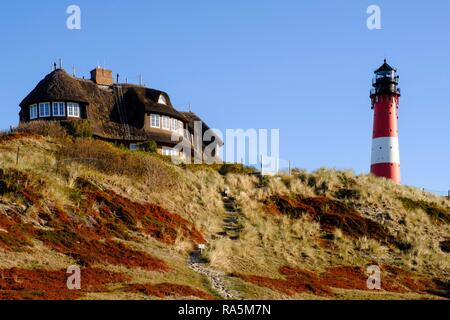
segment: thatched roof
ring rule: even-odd
[[[38,84],[24,99],[20,104],[21,107],[29,105],[38,102],[42,102],[46,100],[68,100],[78,102],[88,103],[88,98],[80,83],[77,79],[70,76],[64,71],[59,69],[49,74],[42,80]]]
[[[94,134],[102,138],[124,140],[124,128],[121,121],[116,100],[117,84],[107,87],[98,85],[92,81],[73,77],[61,69],[57,69],[46,76],[25,98],[20,104],[21,109],[34,103],[52,101],[72,101],[86,104],[87,119],[91,120]],[[202,121],[198,116],[193,117],[177,111],[171,104],[169,95],[165,92],[130,84],[121,84],[123,95],[123,102],[122,107],[125,112],[126,123],[128,124],[130,135],[126,140],[154,140],[167,143],[171,143],[171,132],[152,132],[144,131],[144,114],[152,112],[169,116],[188,123],[188,126],[193,128],[193,121]],[[165,97],[167,105],[158,103],[161,94]]]
[[[188,124],[189,130],[194,131],[195,122],[198,121],[202,122],[202,133],[206,132],[206,131],[211,129],[198,115],[193,112],[189,111],[190,112],[180,112],[186,120],[186,121]],[[218,139],[219,144],[223,144],[223,141],[217,136],[214,137],[217,139]]]

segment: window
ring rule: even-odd
[[[168,130],[170,130],[170,118],[166,116],[162,116],[162,128]]]
[[[136,151],[140,148],[138,148],[138,144],[135,143],[131,143],[130,146],[130,150],[132,151]]]
[[[50,115],[50,103],[46,102],[47,103],[39,103],[39,117],[49,117]]]
[[[53,116],[65,116],[65,106],[64,102],[53,102]]]
[[[80,107],[78,103],[73,103],[69,102],[68,104],[67,102],[67,115],[70,117],[75,117],[79,118],[80,116]]]
[[[177,120],[175,119],[171,119],[171,130],[175,132],[177,131]]]
[[[151,127],[156,128],[160,128],[160,115],[155,114],[151,114]]]
[[[178,133],[181,135],[183,135],[184,128],[183,127],[183,122],[178,120]]]
[[[158,102],[159,104],[168,105],[167,100],[164,95],[161,94],[159,97]]]
[[[37,104],[34,104],[30,106],[30,120],[32,120],[38,118],[38,111]]]
[[[179,156],[179,155],[178,151],[172,148],[167,147],[163,147],[162,150],[162,155],[167,156]]]

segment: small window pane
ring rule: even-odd
[[[160,115],[155,114],[151,114],[151,127],[158,128],[160,128]]]
[[[30,106],[30,120],[38,118],[38,111],[37,106],[38,105],[34,104]]]
[[[65,113],[64,102],[53,102],[53,116],[65,116]]]
[[[50,103],[40,103],[39,106],[39,116],[42,117],[49,117],[50,115]]]
[[[170,130],[170,124],[169,117],[165,116],[162,116],[162,128],[168,130]]]
[[[80,108],[78,103],[68,103],[67,106],[67,113],[69,117],[80,117]]]

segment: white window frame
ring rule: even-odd
[[[166,130],[170,130],[170,117],[166,116],[161,116],[162,119],[161,120],[162,129]]]
[[[167,156],[179,156],[179,152],[173,148],[164,146],[162,148],[162,155]]]
[[[33,120],[38,118],[39,117],[38,114],[38,106],[37,104],[33,104],[29,106],[29,112],[30,120]]]
[[[176,132],[177,132],[178,120],[173,118],[171,120],[171,131]]]
[[[158,104],[167,105],[168,105],[168,103],[166,98],[162,93],[159,97],[158,102]]]
[[[80,118],[80,107],[79,103],[69,102],[67,104],[67,116],[70,117],[76,118]]]
[[[151,114],[150,117],[150,126],[153,128],[161,128],[161,118],[159,114]]]
[[[39,117],[41,118],[50,117],[50,102],[42,102],[44,103],[39,103]]]
[[[52,108],[53,116],[60,117],[64,117],[65,115],[65,103],[63,102],[53,102],[52,104]]]

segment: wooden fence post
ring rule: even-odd
[[[291,162],[289,159],[289,166],[288,173],[290,177],[291,175]]]
[[[20,146],[17,147],[16,162],[16,166],[18,166],[19,159],[20,147]]]

